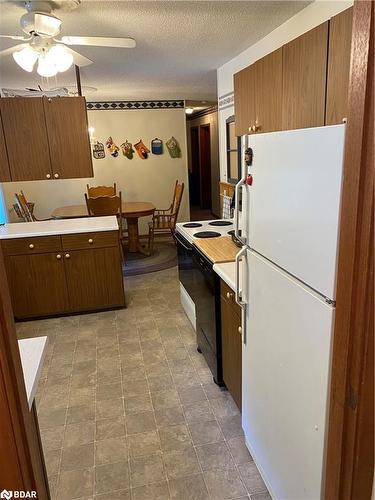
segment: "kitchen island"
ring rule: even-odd
[[[17,319],[35,318],[124,307],[125,299],[123,284],[121,251],[118,224],[115,216],[78,219],[56,220],[23,223],[7,224],[0,228],[0,241],[5,261],[14,314]]]

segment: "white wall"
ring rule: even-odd
[[[220,103],[220,97],[232,93],[234,89],[233,82],[233,75],[256,61],[306,32],[331,18],[331,17],[348,8],[353,4],[352,0],[343,1],[339,0],[332,1],[316,0],[258,42],[244,51],[221,67],[217,71],[217,82],[219,101]],[[226,152],[225,119],[234,114],[234,107],[231,106],[221,110],[219,106],[219,140],[220,162],[220,174],[222,182],[227,180],[226,167]]]
[[[174,184],[177,179],[185,183],[185,191],[180,213],[180,220],[189,220],[187,161],[186,132],[186,125],[184,108],[167,110],[102,110],[88,111],[89,126],[94,127],[94,138],[104,143],[110,135],[118,146],[127,139],[134,144],[141,139],[151,150],[150,141],[158,136],[164,143],[164,154],[159,156],[150,154],[148,160],[140,160],[135,152],[133,160],[129,160],[120,153],[116,159],[107,153],[105,159],[93,160],[94,170],[94,178],[85,179],[53,180],[10,183],[4,183],[3,188],[6,206],[10,208],[14,202],[14,193],[22,189],[29,200],[36,202],[36,217],[48,217],[55,207],[85,203],[84,196],[87,182],[91,185],[110,185],[116,182],[124,200],[133,201],[149,201],[154,203],[157,208],[167,208],[171,202]],[[178,159],[170,158],[165,143],[172,135],[178,140],[183,155]],[[147,219],[143,217],[140,221],[140,231],[144,234],[147,230]],[[15,221],[15,215],[11,210],[9,217],[11,221]]]

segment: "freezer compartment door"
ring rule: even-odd
[[[245,189],[249,193],[247,223],[248,245],[256,251],[328,298],[335,299],[336,277],[336,262],[338,231],[341,191],[345,125],[334,126],[252,135],[249,139],[253,152],[253,166],[248,169],[253,177],[253,183]]]
[[[268,262],[249,251],[247,258],[249,267],[248,278],[249,303],[247,309],[247,344],[243,345],[242,422],[247,444],[274,498],[281,499],[316,500],[321,497],[322,472],[323,468],[332,329],[334,309],[298,282]]]

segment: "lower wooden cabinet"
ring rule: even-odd
[[[223,373],[223,378],[226,385],[233,398],[240,410],[242,405],[242,348],[241,321],[241,310],[239,305],[235,302],[233,290],[228,287],[225,282],[221,281],[221,314],[222,336],[222,351]]]
[[[125,306],[122,271],[121,254],[117,232],[111,232],[39,237],[25,239],[21,238],[7,240],[3,240],[2,244],[14,315],[18,319],[48,316],[105,309]],[[69,241],[72,241],[72,249],[69,248]]]

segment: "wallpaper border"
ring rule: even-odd
[[[86,106],[88,110],[134,110],[134,109],[138,110],[151,109],[149,110],[158,109],[180,109],[185,107],[185,103],[184,100],[138,100],[136,101],[105,101],[87,102]]]

